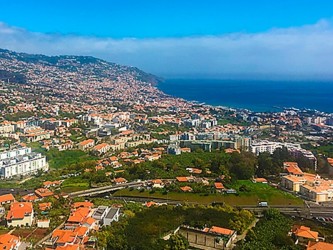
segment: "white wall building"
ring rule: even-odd
[[[47,171],[48,169],[48,165],[46,161],[46,157],[39,153],[32,152],[30,148],[23,147],[25,148],[14,149],[14,150],[7,151],[0,153],[0,178],[10,178],[16,176],[32,174],[36,174],[38,170]]]

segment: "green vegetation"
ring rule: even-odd
[[[194,167],[202,170],[202,174],[199,176],[216,177],[221,175],[225,175],[227,180],[230,175],[231,180],[244,179],[250,179],[254,174],[255,167],[257,164],[257,158],[251,153],[247,152],[227,154],[221,151],[207,152],[199,152],[185,153],[178,155],[164,155],[161,159],[151,162],[147,162],[137,165],[131,165],[127,167],[128,175],[124,178],[134,179],[174,178],[178,176],[190,175],[186,169],[188,167]]]
[[[91,156],[85,152],[80,150],[70,150],[60,151],[56,149],[51,149],[45,153],[47,157],[47,158],[50,168],[56,168],[54,169],[64,168],[69,166],[75,164],[83,163],[89,161],[93,161],[97,159],[96,157]]]
[[[84,190],[89,188],[90,187],[89,182],[88,180],[83,179],[80,177],[71,177],[73,178],[66,179],[61,185],[61,190],[66,193],[74,192]]]
[[[222,202],[231,205],[257,205],[259,201],[267,201],[271,205],[302,205],[302,200],[299,198],[265,184],[259,183],[253,183],[250,181],[243,180],[241,181],[237,181],[229,186],[237,190],[238,194],[221,194],[217,193],[207,194],[194,193],[174,192],[164,192],[164,190],[152,192],[139,190],[123,189],[118,191],[113,195],[117,196],[138,197],[164,199],[177,200],[181,202],[185,202],[203,204],[211,204],[214,202]]]
[[[290,230],[292,225],[292,220],[288,218],[281,214],[278,210],[271,209],[266,211],[263,219],[259,221],[254,229],[249,230],[244,243],[237,247],[237,249],[248,250],[258,250],[256,249],[265,250],[293,250],[300,249],[300,247],[294,244],[293,239],[287,235]]]
[[[123,218],[120,222],[116,223],[102,231],[97,233],[98,243],[98,247],[104,247],[108,249],[138,249],[142,250],[149,249],[176,249],[177,245],[186,245],[188,244],[184,238],[178,236],[172,237],[167,241],[160,239],[164,236],[174,231],[180,225],[184,224],[200,228],[216,226],[231,228],[241,232],[251,224],[254,219],[253,214],[245,210],[235,210],[229,207],[184,207],[161,206],[143,209],[140,211],[132,213],[126,212],[127,216]]]

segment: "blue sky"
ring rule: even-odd
[[[327,0],[297,0],[281,1],[259,0],[207,0],[203,1],[191,0],[99,0],[89,1],[59,0],[55,1],[35,0],[0,0],[0,47],[29,53],[93,55],[114,62],[139,67],[147,71],[167,77],[233,77],[237,76],[262,77],[332,77],[333,72],[327,64],[332,64],[333,50],[331,43],[332,32],[333,1]]]

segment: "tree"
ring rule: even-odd
[[[188,249],[189,245],[189,244],[186,238],[181,235],[177,234],[175,235],[171,235],[171,236],[166,246],[165,247],[166,250],[184,250]]]

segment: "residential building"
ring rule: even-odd
[[[108,211],[106,215],[103,219],[103,225],[108,226],[110,226],[113,221],[117,221],[119,220],[120,210],[119,208],[113,208],[111,207]]]
[[[7,250],[16,250],[20,249],[21,243],[20,238],[16,236],[9,234],[4,234],[0,235],[0,249]]]
[[[181,226],[178,232],[188,240],[190,246],[201,249],[230,249],[237,236],[237,232],[234,230],[230,230],[230,229],[213,226],[209,228],[200,229],[187,226]]]
[[[307,245],[307,246],[306,250],[333,250],[333,244],[331,243],[323,242],[309,241]]]
[[[11,178],[17,176],[33,174],[36,174],[38,170],[44,171],[48,171],[48,165],[46,161],[46,157],[41,155],[40,153],[31,152],[31,148],[21,148],[13,150],[7,151],[0,153],[0,178]]]
[[[81,150],[87,150],[89,148],[93,147],[95,145],[95,141],[92,139],[89,139],[85,140],[81,142],[78,144],[78,148]]]
[[[12,226],[14,227],[19,226],[31,226],[33,222],[33,206],[31,202],[15,202],[11,204],[10,209],[7,214],[7,224],[9,227]]]
[[[1,205],[8,204],[14,202],[15,202],[15,198],[11,193],[9,194],[1,195],[0,198],[0,203]]]
[[[300,225],[294,225],[291,231],[292,236],[296,238],[296,240],[295,244],[302,243],[307,243],[309,240],[314,241],[319,241],[319,239],[318,232],[314,231],[311,230],[310,227],[308,227]]]

